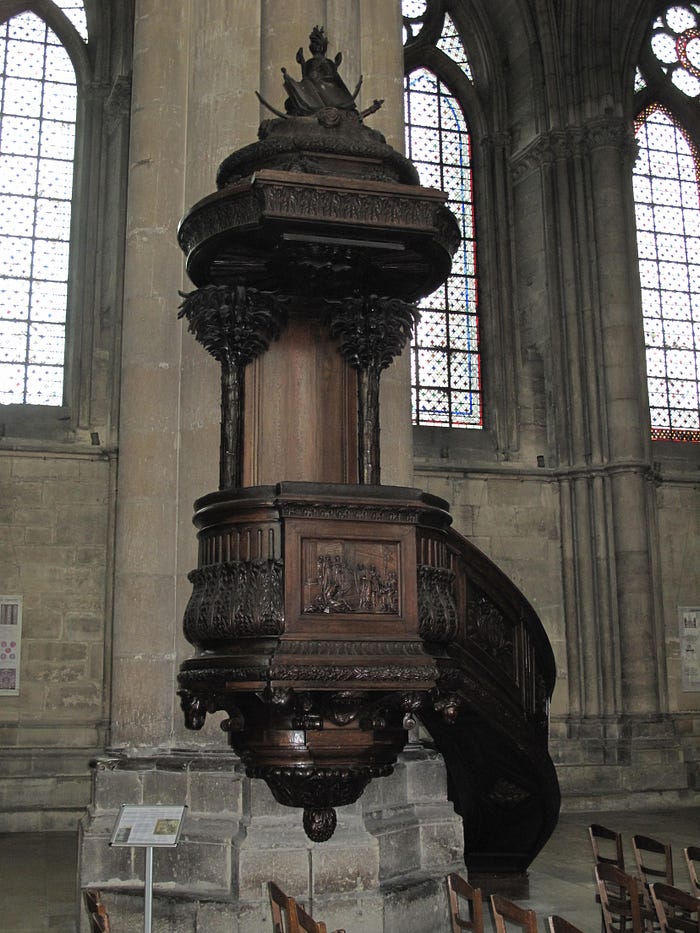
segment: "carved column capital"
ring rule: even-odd
[[[188,294],[180,293],[184,299],[179,309],[178,318],[187,318],[189,330],[203,347],[221,364],[221,431],[220,454],[220,489],[239,487],[242,482],[243,457],[244,374],[246,365],[268,349],[272,340],[277,338],[286,320],[286,298],[274,292],[263,291],[238,284],[212,285],[204,286]]]
[[[360,483],[374,485],[380,483],[379,408],[379,381],[381,371],[389,366],[402,351],[410,337],[419,314],[415,306],[399,299],[370,295],[352,297],[344,301],[329,301],[328,323],[330,335],[339,340],[339,350],[349,365],[358,371],[358,462]]]
[[[371,295],[353,297],[344,301],[327,302],[331,309],[328,316],[330,335],[340,340],[339,349],[350,366],[358,370],[373,368],[380,370],[387,368],[402,351],[411,335],[414,323],[419,314],[415,306],[399,299]]]
[[[234,363],[245,366],[267,350],[271,342],[279,336],[286,319],[285,306],[287,299],[274,292],[263,291],[241,285],[227,285],[206,285],[188,294],[180,293],[184,300],[180,306],[177,317],[188,319],[188,329],[202,346],[220,363]]]

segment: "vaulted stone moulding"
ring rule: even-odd
[[[199,499],[194,509],[200,552],[183,629],[196,654],[180,666],[179,690],[187,727],[200,729],[208,713],[225,710],[224,730],[251,777],[263,777],[280,803],[304,809],[304,829],[313,841],[328,840],[335,828],[335,808],[356,801],[372,778],[389,774],[417,716],[424,722],[447,763],[450,795],[465,824],[465,858],[472,871],[522,872],[556,825],[559,790],[547,749],[548,705],[555,677],[551,649],[535,613],[505,575],[452,529],[447,503],[416,489],[380,485],[379,388],[381,372],[403,351],[418,312],[414,303],[444,282],[459,241],[458,227],[442,192],[420,186],[414,167],[362,121],[381,101],[360,114],[327,53],[322,29],[311,34],[311,60],[299,52],[300,82],[285,72],[286,108],[260,126],[259,140],[225,158],[217,174],[217,191],[193,206],[180,223],[179,240],[195,290],[184,296],[180,311],[194,336],[222,365],[220,489]],[[298,437],[261,431],[283,473],[271,485],[246,484],[246,466],[258,437],[246,421],[249,364],[275,349],[278,366],[296,367],[311,340],[357,394],[344,419],[324,417],[325,393],[279,396],[280,417],[306,426]],[[307,476],[295,477],[300,452],[312,449]]]

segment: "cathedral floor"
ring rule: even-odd
[[[530,868],[530,898],[518,902],[537,911],[540,929],[544,930],[548,914],[559,913],[587,933],[597,933],[600,929],[600,913],[594,899],[591,853],[586,828],[590,822],[599,822],[623,833],[625,841],[625,857],[630,867],[634,864],[630,840],[632,833],[642,833],[672,844],[676,882],[679,887],[689,887],[682,850],[685,845],[700,845],[700,806],[658,810],[637,810],[586,812],[564,812],[555,833]],[[0,925],[1,933],[41,933],[76,933],[76,876],[77,834],[71,833],[0,834],[0,875],[3,891]],[[446,915],[443,931],[448,932],[448,919]],[[348,933],[364,933],[360,930],[348,929]]]

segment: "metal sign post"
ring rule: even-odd
[[[174,847],[178,844],[186,806],[149,805],[122,805],[110,842],[110,846],[119,847],[141,847],[145,848],[144,911],[144,933],[151,933],[152,926],[153,882],[153,847]]]

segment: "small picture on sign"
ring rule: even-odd
[[[129,839],[131,832],[132,827],[128,825],[119,828],[115,836],[114,843],[121,844],[127,843]]]
[[[9,668],[11,669],[0,669],[0,690],[16,691],[17,683],[17,673],[16,669]]]
[[[178,831],[180,821],[176,819],[160,819],[155,823],[154,830],[154,835],[175,835]]]

